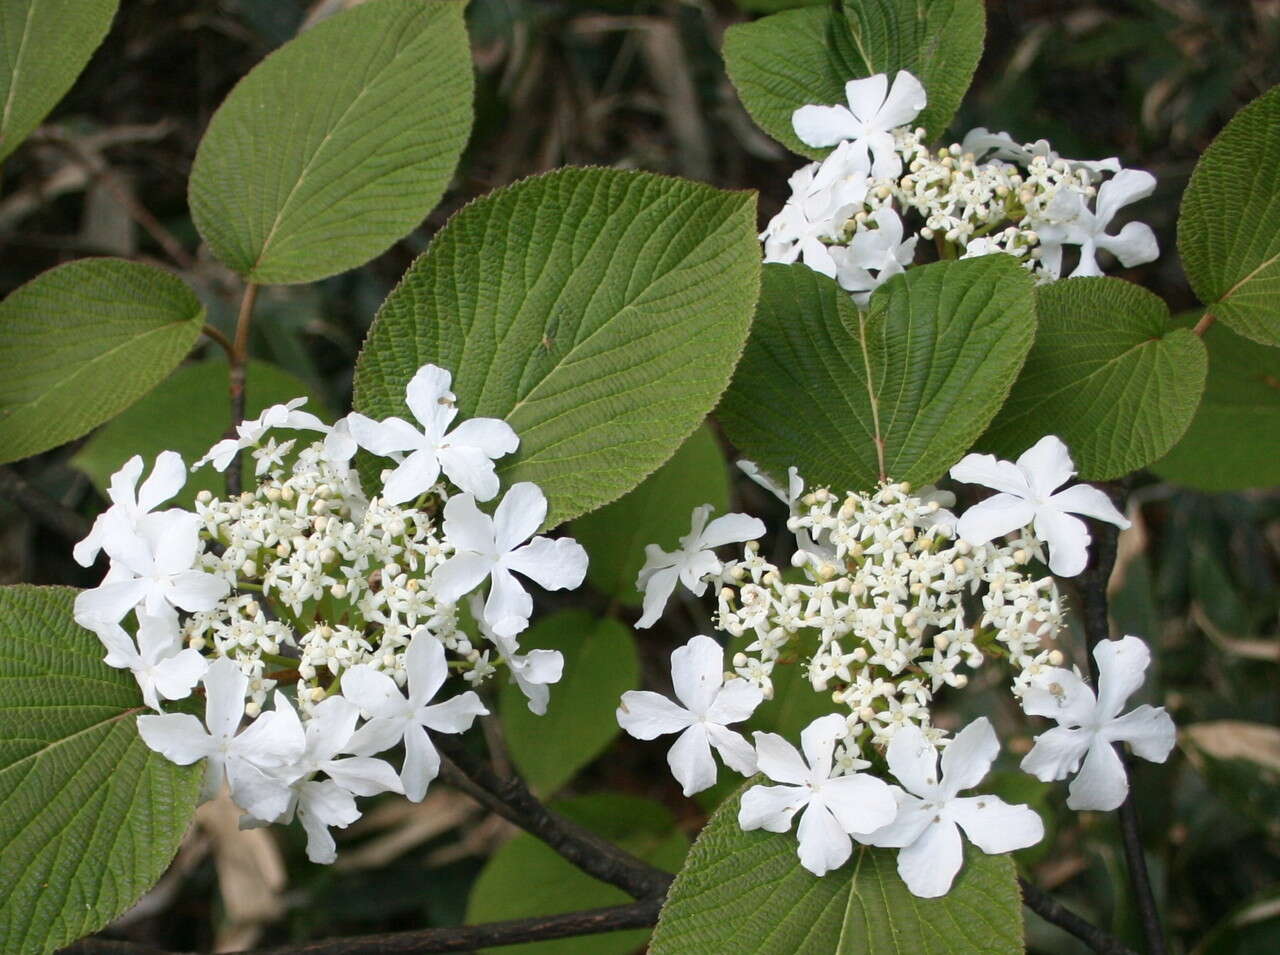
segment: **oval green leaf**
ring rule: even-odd
[[[7,0],[0,7],[0,111],[0,162],[13,152],[67,92],[107,33],[118,6],[118,0]]]
[[[1009,397],[979,445],[1009,459],[1016,457],[1046,434],[1055,434],[1068,444],[1082,480],[1105,480],[1128,474],[1160,458],[1179,440],[1192,420],[1204,390],[1207,362],[1205,345],[1188,329],[1175,327],[1163,299],[1131,283],[1108,277],[1065,279],[1037,290],[1038,331],[1024,368]]]
[[[1008,856],[988,856],[966,844],[964,865],[947,896],[923,900],[912,895],[896,872],[896,851],[856,846],[850,862],[823,877],[815,877],[798,864],[795,833],[743,832],[736,822],[741,795],[750,782],[715,812],[694,844],[668,895],[648,951],[653,955],[717,955],[728,952],[750,952],[754,955],[792,955],[797,952],[818,952],[842,955],[909,952],[918,955],[1016,955],[1023,953],[1021,902],[1013,863]]]
[[[795,465],[810,486],[828,485],[838,490],[869,490],[884,478],[921,484],[936,480],[967,450],[997,412],[1019,372],[1036,332],[1033,282],[1011,257],[997,255],[913,267],[875,291],[867,313],[859,312],[835,282],[801,265],[767,265],[759,308],[747,349],[717,414],[731,440],[745,454],[776,475]]]
[[[194,813],[201,775],[200,766],[179,767],[150,750],[137,735],[135,715],[146,711],[132,674],[103,664],[104,649],[96,637],[72,621],[73,588],[17,586],[0,588],[0,806],[0,887],[0,952],[50,952],[106,925],[153,885],[171,861]]]
[[[234,88],[212,119],[197,153],[190,180],[189,199],[195,225],[216,255],[251,282],[294,283],[316,280],[362,265],[417,226],[441,197],[468,137],[472,119],[472,68],[461,0],[373,0],[319,23],[266,58]]]
[[[543,488],[550,503],[548,527],[599,507],[634,487],[675,452],[719,399],[742,350],[759,286],[760,260],[753,193],[731,192],[653,174],[591,168],[566,168],[501,189],[461,210],[437,236],[380,309],[359,359],[355,379],[355,409],[376,418],[408,414],[403,398],[406,383],[428,361],[451,370],[461,415],[505,418],[521,438],[520,450],[499,467],[504,482],[533,481]]]
[[[1201,301],[1211,306],[1210,312],[1236,332],[1264,345],[1280,346],[1280,179],[1275,172],[1280,166],[1280,86],[1276,86],[1242,109],[1227,125],[1198,161],[1184,196],[1178,221],[1178,246],[1189,281]]]
[[[971,80],[982,53],[985,35],[985,9],[981,0],[862,0],[845,4],[845,18],[835,19],[827,6],[788,10],[751,23],[734,25],[725,34],[723,53],[727,72],[747,110],[765,132],[794,151],[810,158],[820,158],[830,151],[807,146],[796,137],[792,125],[793,111],[806,104],[829,105],[846,104],[844,85],[848,80],[886,72],[891,78],[900,68],[910,71],[925,85],[929,104],[914,122],[936,139],[945,131]]]
[[[24,458],[77,438],[123,411],[163,379],[187,354],[201,331],[205,309],[178,277],[147,265],[115,259],[82,259],[51,269],[14,291],[0,305],[0,462]]]

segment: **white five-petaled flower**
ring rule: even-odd
[[[1037,227],[1037,232],[1047,255],[1060,262],[1062,243],[1080,245],[1080,260],[1070,277],[1104,275],[1096,260],[1096,252],[1100,249],[1110,252],[1127,268],[1156,260],[1159,255],[1157,240],[1151,228],[1144,223],[1129,222],[1115,235],[1108,234],[1106,229],[1121,208],[1151,195],[1156,185],[1155,177],[1146,171],[1124,169],[1098,187],[1093,211],[1089,210],[1083,196],[1075,191],[1062,193],[1063,203],[1054,215],[1065,220],[1059,223],[1047,223]]]
[[[429,363],[421,367],[406,386],[406,404],[422,428],[416,427],[398,416],[376,421],[356,412],[347,417],[347,427],[358,445],[379,456],[397,456],[407,453],[384,483],[383,502],[392,505],[404,503],[431,489],[442,471],[460,490],[484,502],[495,497],[500,486],[492,461],[516,450],[520,440],[507,422],[492,418],[473,418],[448,431],[458,412],[455,395],[451,391],[451,372]]]
[[[461,733],[469,729],[476,717],[489,713],[475,692],[468,691],[437,704],[430,703],[445,682],[449,672],[443,645],[428,631],[420,629],[411,640],[404,659],[408,685],[408,698],[403,694],[392,677],[366,664],[351,667],[342,676],[342,695],[356,705],[369,720],[349,741],[350,751],[362,756],[369,756],[389,749],[404,739],[405,757],[401,777],[406,797],[415,802],[423,800],[429,783],[439,774],[440,757],[427,732]]]
[[[518,641],[513,637],[504,637],[496,633],[484,623],[482,600],[478,594],[472,594],[469,602],[472,615],[481,634],[493,643],[506,663],[512,680],[526,696],[530,711],[538,715],[546,714],[550,693],[550,685],[559,682],[563,675],[564,659],[559,650],[535,649],[520,655]]]
[[[832,248],[829,252],[836,264],[836,278],[841,287],[852,293],[855,301],[859,306],[865,306],[874,290],[913,263],[918,235],[913,235],[903,242],[904,229],[901,219],[894,209],[885,205],[871,214],[870,221],[876,224],[876,228],[860,228],[854,235],[847,246]]]
[[[105,622],[91,627],[108,651],[103,661],[111,667],[131,670],[140,687],[145,704],[153,710],[161,710],[159,699],[176,700],[187,698],[208,667],[208,661],[195,649],[182,649],[181,637],[176,618],[172,615],[149,616],[142,614],[138,626],[137,644],[117,622]]]
[[[223,656],[210,665],[202,680],[206,694],[205,724],[191,714],[179,713],[140,716],[137,723],[140,736],[149,747],[180,766],[207,759],[201,799],[212,799],[218,792],[225,776],[235,802],[246,812],[260,819],[275,819],[285,812],[292,797],[289,787],[274,774],[299,760],[305,748],[304,732],[293,709],[279,692],[276,696],[276,710],[261,713],[243,732],[237,733],[244,711],[248,679],[234,660]]]
[[[976,546],[1023,527],[1032,526],[1037,537],[1048,544],[1050,571],[1061,577],[1077,576],[1087,565],[1090,536],[1084,522],[1071,515],[1085,515],[1126,529],[1131,525],[1102,491],[1084,483],[1056,491],[1076,474],[1067,446],[1057,436],[1046,436],[1021,455],[1015,463],[996,459],[993,455],[969,454],[953,467],[949,473],[956,482],[981,484],[1000,492],[966,510],[957,523],[958,536]]]
[[[728,767],[748,777],[756,771],[755,756],[750,743],[737,732],[727,729],[727,725],[747,719],[763,700],[762,690],[739,677],[724,681],[723,650],[714,639],[700,634],[672,653],[671,664],[674,692],[683,707],[651,691],[629,691],[623,694],[616,714],[619,725],[633,737],[649,741],[660,735],[680,734],[667,756],[674,777],[681,783],[686,797],[714,785],[718,773],[710,748],[715,747]]]
[[[758,769],[781,786],[754,786],[742,796],[738,819],[742,830],[763,829],[773,832],[789,832],[794,816],[803,810],[798,829],[798,854],[802,865],[818,877],[846,862],[852,853],[851,833],[862,836],[879,829],[894,820],[896,808],[892,789],[883,781],[861,773],[832,776],[835,744],[847,731],[846,718],[834,713],[815,720],[800,733],[804,757],[785,739],[775,734],[755,732]]]
[[[142,458],[136,454],[111,476],[108,492],[111,507],[98,516],[90,532],[73,550],[73,557],[81,566],[88,567],[92,564],[107,540],[127,531],[132,532],[140,520],[176,494],[185,484],[187,472],[181,456],[172,451],[163,451],[157,456],[150,474],[139,488],[138,483],[144,467]],[[112,531],[113,524],[119,529]]]
[[[907,71],[899,71],[890,86],[887,73],[849,81],[845,87],[848,106],[805,105],[793,113],[793,126],[799,139],[812,147],[832,146],[849,140],[871,155],[871,175],[877,178],[896,177],[901,173],[902,164],[891,130],[909,123],[925,108],[927,101],[926,91],[917,78]]]
[[[1052,718],[1061,724],[1039,736],[1021,763],[1021,768],[1042,781],[1060,780],[1080,769],[1069,788],[1068,806],[1072,809],[1110,811],[1122,805],[1129,788],[1124,766],[1112,743],[1127,742],[1135,755],[1153,762],[1164,762],[1176,741],[1175,725],[1164,708],[1143,704],[1121,717],[1120,712],[1128,698],[1141,686],[1151,656],[1147,645],[1137,637],[1127,635],[1119,640],[1104,640],[1093,650],[1099,673],[1097,696],[1074,671],[1060,668],[1045,668],[1032,679],[1021,702],[1027,714]]]
[[[981,783],[999,752],[999,742],[987,718],[976,719],[957,734],[942,752],[940,778],[937,751],[917,725],[906,724],[896,732],[885,751],[888,768],[904,788],[892,787],[898,804],[896,819],[861,841],[874,846],[900,848],[896,868],[913,895],[925,898],[938,897],[947,893],[962,864],[963,852],[960,830],[983,852],[990,854],[1004,853],[1036,844],[1044,837],[1043,821],[1026,805],[1010,805],[992,795],[961,797],[957,794]]]
[[[573,589],[581,584],[587,569],[587,554],[580,544],[570,538],[531,537],[546,519],[547,501],[541,489],[529,482],[519,482],[509,489],[491,517],[478,509],[472,494],[453,495],[444,505],[443,531],[455,552],[434,572],[433,585],[438,600],[455,602],[490,578],[491,587],[483,612],[484,621],[497,635],[512,638],[526,627],[532,612],[532,599],[512,572],[520,573],[547,589]]]
[[[866,151],[857,152],[851,143],[843,143],[821,163],[815,162],[800,168],[788,179],[792,194],[781,211],[772,219],[760,237],[764,242],[764,261],[788,264],[800,258],[807,267],[833,278],[836,274],[836,266],[825,240],[836,240],[848,220],[865,199],[869,185]]]
[[[192,465],[192,471],[211,462],[216,470],[223,471],[229,466],[237,452],[256,445],[269,430],[276,428],[329,432],[329,427],[314,414],[296,410],[307,402],[305,397],[298,397],[286,403],[267,407],[258,417],[236,425],[236,437],[224,439],[216,443],[205,456]]]
[[[210,610],[229,590],[229,584],[224,578],[193,569],[199,547],[199,517],[177,509],[143,516],[132,526],[123,521],[111,521],[101,545],[111,558],[112,564],[100,587],[80,592],[75,599],[74,613],[76,621],[91,629],[100,624],[119,622],[130,610],[140,606],[148,616],[172,615],[175,607],[190,611]]]
[[[713,509],[711,505],[701,505],[692,512],[690,533],[679,539],[679,549],[668,553],[655,544],[646,545],[646,561],[637,578],[636,587],[644,593],[642,616],[635,626],[642,628],[651,627],[660,617],[678,579],[697,597],[706,591],[706,576],[720,573],[722,564],[713,552],[714,548],[730,543],[738,543],[756,539],[765,533],[765,526],[759,519],[742,514],[730,513],[706,523]]]

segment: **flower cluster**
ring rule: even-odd
[[[161,507],[185,485],[186,469],[177,453],[163,452],[140,487],[143,461],[135,456],[111,479],[110,506],[74,554],[87,567],[103,550],[111,562],[102,584],[77,596],[75,619],[101,637],[108,665],[133,671],[151,710],[187,697],[202,684],[206,703],[204,721],[185,711],[139,716],[139,731],[149,746],[181,765],[206,760],[204,796],[209,799],[226,782],[250,825],[299,820],[308,833],[308,854],[314,861],[333,862],[336,848],[328,827],[345,827],[360,816],[353,798],[391,790],[420,801],[441,763],[427,731],[461,733],[487,711],[474,689],[438,700],[450,673],[477,687],[504,665],[538,714],[546,711],[550,684],[559,680],[564,662],[556,651],[520,652],[519,638],[533,611],[525,577],[548,589],[578,587],[585,575],[587,555],[572,539],[535,536],[547,516],[547,501],[538,486],[522,482],[509,487],[490,515],[479,506],[500,493],[494,461],[518,448],[518,437],[503,420],[476,418],[453,425],[458,412],[449,371],[427,364],[407,384],[406,403],[416,423],[393,416],[379,422],[354,412],[331,427],[301,408],[303,398],[267,409],[195,464],[225,470],[246,450],[253,460],[257,486],[229,499],[200,492],[193,511]],[[390,460],[378,494],[367,495],[352,459],[359,448]],[[377,755],[403,743],[404,759],[399,773]],[[474,627],[467,628],[461,602],[469,598]]]
[[[797,262],[835,279],[863,306],[874,289],[914,262],[918,239],[936,243],[943,257],[970,257],[998,253],[1015,256],[1042,282],[1062,276],[1065,247],[1077,247],[1073,276],[1102,275],[1096,252],[1104,249],[1127,267],[1155,260],[1159,250],[1150,227],[1132,221],[1113,234],[1107,230],[1120,208],[1152,194],[1156,179],[1145,171],[1122,169],[1115,158],[1091,162],[1063,159],[1044,141],[1020,145],[1007,134],[975,128],[960,143],[934,150],[924,143],[924,130],[908,125],[926,105],[925,89],[913,75],[901,70],[891,83],[885,73],[846,83],[847,106],[803,106],[794,113],[793,126],[799,139],[813,148],[834,147],[825,159],[800,168],[790,179],[791,197],[762,234],[766,262]]]
[[[708,788],[716,779],[713,748],[729,768],[748,777],[759,771],[779,785],[756,785],[742,795],[739,818],[742,828],[787,832],[798,815],[799,860],[818,876],[847,861],[854,842],[898,849],[899,873],[913,893],[930,898],[947,893],[962,860],[961,832],[988,854],[1011,851],[1040,841],[1044,827],[1033,810],[988,795],[960,796],[983,780],[1000,751],[993,726],[983,717],[951,736],[932,722],[935,698],[968,685],[970,673],[990,661],[1005,660],[1012,691],[1028,715],[1053,717],[1062,725],[1040,736],[1021,766],[1042,780],[1063,779],[1080,769],[1067,804],[1076,809],[1114,809],[1123,801],[1128,782],[1112,743],[1127,741],[1137,755],[1161,762],[1173,744],[1174,726],[1163,709],[1144,706],[1119,716],[1126,699],[1139,688],[1150,655],[1137,637],[1103,643],[1094,652],[1102,678],[1097,697],[1074,671],[1062,668],[1064,655],[1055,645],[1064,615],[1054,576],[1035,571],[1044,563],[1061,577],[1079,573],[1087,564],[1089,535],[1076,513],[1128,526],[1103,492],[1082,484],[1059,490],[1075,473],[1066,445],[1049,435],[1014,462],[970,454],[950,472],[956,481],[985,484],[999,491],[956,518],[949,493],[886,482],[870,494],[809,491],[793,467],[785,490],[747,461],[742,470],[786,503],[796,547],[788,570],[764,559],[755,540],[765,527],[746,515],[726,515],[707,525],[708,508],[695,511],[692,530],[672,555],[652,545],[636,586],[645,589],[645,620],[654,622],[678,580],[697,594],[710,585],[718,589],[717,626],[735,651],[727,673],[724,649],[711,637],[698,636],[672,654],[672,683],[680,706],[648,690],[626,693],[617,714],[621,727],[641,740],[679,732],[668,763],[687,795]],[[802,731],[800,751],[776,733],[755,732],[753,746],[734,728],[774,693],[778,667],[799,667],[814,691],[828,696],[836,709]],[[720,560],[713,548],[746,539],[740,558]]]

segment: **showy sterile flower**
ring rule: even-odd
[[[1121,639],[1101,641],[1094,649],[1099,675],[1097,695],[1075,672],[1061,668],[1044,668],[1032,679],[1022,700],[1023,710],[1030,715],[1052,718],[1061,724],[1036,738],[1035,744],[1021,762],[1021,768],[1042,781],[1059,780],[1080,769],[1069,788],[1068,807],[1078,810],[1112,810],[1122,805],[1129,789],[1125,767],[1113,744],[1126,741],[1134,754],[1152,762],[1165,762],[1176,741],[1175,725],[1164,708],[1144,704],[1121,716],[1120,712],[1128,698],[1141,686],[1151,657],[1146,643],[1132,635]]]
[[[1028,166],[1034,158],[1041,157],[1051,164],[1062,159],[1044,138],[1028,144],[1019,144],[1006,132],[993,133],[983,127],[977,127],[966,134],[961,143],[961,151],[980,159],[987,155],[997,158],[1015,161]],[[1118,158],[1111,157],[1101,160],[1079,160],[1063,159],[1069,166],[1087,169],[1096,180],[1103,172],[1118,173],[1121,169]]]
[[[1049,545],[1049,567],[1055,575],[1067,577],[1078,575],[1087,565],[1090,537],[1085,523],[1072,515],[1085,515],[1126,529],[1131,525],[1101,490],[1083,483],[1057,491],[1076,474],[1067,446],[1053,435],[1044,437],[1019,457],[1016,463],[1000,460],[989,454],[969,454],[949,471],[955,481],[985,485],[1000,492],[970,508],[959,519],[956,530],[961,538],[977,546],[1023,527],[1032,526],[1037,537]]]
[[[722,566],[713,549],[729,543],[741,543],[764,535],[765,526],[759,519],[742,514],[730,513],[706,523],[713,509],[712,505],[701,505],[692,511],[690,533],[679,539],[679,549],[668,553],[655,544],[646,545],[646,561],[638,575],[636,587],[644,593],[642,616],[635,626],[642,628],[652,626],[660,617],[678,580],[697,597],[705,593],[707,576],[718,574]]]
[[[524,654],[519,654],[519,645],[514,637],[502,637],[484,623],[482,602],[478,594],[473,594],[470,599],[470,609],[481,635],[490,640],[497,648],[510,673],[511,679],[527,698],[530,711],[537,715],[546,714],[550,693],[550,685],[559,682],[563,674],[564,658],[559,650],[535,649]]]
[[[913,262],[918,236],[914,235],[903,241],[903,224],[897,212],[886,206],[875,211],[869,218],[877,228],[859,228],[847,246],[833,248],[828,251],[836,264],[836,278],[841,287],[851,292],[856,303],[861,306],[866,306],[872,292],[894,275],[900,273]]]
[[[773,832],[789,832],[795,815],[803,811],[798,828],[798,853],[802,866],[819,877],[847,862],[852,850],[851,834],[865,836],[893,821],[896,809],[892,788],[880,779],[858,772],[833,776],[835,744],[847,734],[846,718],[834,713],[818,718],[800,733],[803,756],[780,735],[758,732],[754,733],[758,769],[781,786],[754,786],[742,796],[738,820],[742,830],[764,829]]]
[[[1143,223],[1129,222],[1114,236],[1105,231],[1119,210],[1125,206],[1151,195],[1156,185],[1155,177],[1145,171],[1125,169],[1098,187],[1094,210],[1090,210],[1084,197],[1078,193],[1063,193],[1066,211],[1058,211],[1065,221],[1040,225],[1037,230],[1042,242],[1048,246],[1066,244],[1080,245],[1080,260],[1070,277],[1104,275],[1096,259],[1096,252],[1100,249],[1110,252],[1127,268],[1156,260],[1159,254],[1157,240],[1151,228]]]
[[[444,506],[444,533],[455,551],[434,573],[434,587],[437,598],[454,603],[489,578],[492,584],[483,612],[485,623],[501,636],[510,637],[525,629],[532,613],[532,599],[512,572],[517,572],[549,590],[577,588],[585,577],[588,557],[585,550],[571,538],[531,537],[546,519],[547,501],[540,488],[526,481],[511,486],[491,517],[478,509],[472,494],[453,495]]]
[[[316,416],[308,412],[296,410],[307,402],[305,397],[298,397],[284,404],[277,404],[264,409],[258,417],[236,425],[236,437],[224,439],[216,443],[206,455],[192,465],[192,471],[211,462],[216,471],[225,471],[237,453],[241,450],[255,446],[268,431],[275,428],[327,432],[330,428]]]
[[[999,854],[1034,845],[1043,838],[1044,828],[1039,815],[1025,805],[1010,805],[992,795],[962,797],[957,794],[977,786],[988,772],[999,751],[999,743],[989,721],[983,716],[962,729],[943,749],[940,777],[936,747],[917,726],[906,725],[896,733],[886,749],[887,766],[902,787],[892,787],[898,810],[892,822],[861,840],[869,845],[898,848],[897,871],[912,893],[926,899],[946,894],[962,864],[963,852],[960,830],[984,853]]]
[[[811,147],[833,146],[842,141],[851,141],[871,156],[871,175],[878,178],[898,176],[902,168],[901,159],[895,151],[892,129],[909,124],[927,104],[926,91],[917,78],[907,71],[899,71],[890,86],[887,73],[846,82],[847,106],[805,105],[793,113],[793,126],[799,139]]]
[[[473,418],[448,431],[458,413],[455,396],[451,390],[451,372],[432,364],[423,365],[407,384],[405,401],[421,428],[395,416],[376,421],[354,411],[347,419],[347,427],[358,445],[380,456],[407,454],[384,483],[382,499],[388,504],[402,504],[431,489],[442,471],[459,489],[484,502],[498,494],[499,482],[492,461],[516,450],[520,440],[507,422],[492,418]]]
[[[176,700],[187,698],[208,667],[208,662],[196,649],[183,649],[176,618],[171,615],[150,616],[143,614],[139,621],[136,647],[132,637],[115,621],[91,627],[108,651],[103,661],[111,667],[130,670],[139,684],[145,704],[153,710],[161,710],[159,699]]]
[[[138,488],[138,482],[144,467],[142,457],[136,454],[111,476],[107,494],[112,505],[98,516],[88,535],[73,548],[73,558],[83,567],[91,566],[107,540],[127,530],[134,533],[139,521],[175,495],[185,484],[187,473],[182,457],[173,451],[163,451],[157,456],[149,476]],[[120,530],[112,531],[112,524],[119,526]]]
[[[369,756],[389,749],[404,740],[405,758],[400,777],[406,797],[415,802],[422,801],[430,783],[439,773],[440,757],[427,732],[461,733],[469,729],[476,717],[489,713],[475,692],[468,691],[439,703],[431,703],[449,675],[443,645],[426,629],[418,631],[412,639],[404,658],[408,687],[407,699],[392,677],[365,664],[352,667],[342,675],[342,693],[370,720],[356,732],[349,745],[352,752],[362,756]]]
[[[700,634],[672,653],[671,668],[674,692],[683,707],[651,691],[629,691],[623,694],[616,714],[619,725],[636,739],[651,740],[661,735],[680,733],[668,754],[668,764],[687,797],[714,785],[718,773],[710,750],[714,747],[729,768],[747,777],[756,771],[755,755],[750,742],[726,725],[746,720],[764,699],[759,688],[738,677],[725,681],[723,650],[714,639]]]
[[[780,212],[772,218],[760,236],[764,244],[764,262],[790,264],[800,259],[807,267],[831,277],[836,275],[836,267],[825,241],[833,239],[847,217],[841,215],[842,207],[825,183],[815,181],[821,165],[815,162],[800,168],[790,178],[791,197]]]
[[[138,732],[147,746],[179,765],[189,765],[201,759],[207,759],[201,797],[204,801],[216,796],[225,777],[233,799],[246,812],[260,819],[276,819],[286,810],[291,798],[290,788],[272,773],[297,762],[305,748],[304,732],[292,707],[277,693],[275,710],[260,713],[243,732],[237,732],[244,713],[248,679],[234,660],[223,656],[211,664],[202,679],[206,695],[205,724],[189,713],[170,713],[138,717]]]

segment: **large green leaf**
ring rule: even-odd
[[[1033,282],[1011,257],[996,255],[915,267],[876,290],[867,313],[859,312],[835,282],[801,265],[768,265],[752,337],[717,415],[732,441],[748,456],[778,475],[794,464],[810,486],[829,485],[839,490],[868,490],[885,477],[920,484],[938,479],[970,446],[998,410],[1018,374],[1036,332]]]
[[[0,7],[0,102],[4,103],[0,117],[0,161],[12,153],[49,112],[68,90],[106,34],[116,11],[118,0],[6,0]]]
[[[190,205],[197,228],[218,257],[249,280],[262,283],[295,283],[315,280],[362,265],[417,226],[443,194],[469,134],[472,117],[472,68],[461,0],[373,0],[320,23],[270,55],[235,87],[213,118],[197,152],[190,180]]]
[[[1212,324],[1203,335],[1208,354],[1208,374],[1203,398],[1186,433],[1165,457],[1151,466],[1162,477],[1200,490],[1217,491],[1256,487],[1270,487],[1280,484],[1280,455],[1277,451],[1277,438],[1280,434],[1280,349],[1261,345],[1233,333],[1220,323]],[[1175,321],[1189,326],[1199,318],[1198,313]]]
[[[421,364],[432,362],[452,371],[461,414],[506,418],[522,440],[519,452],[499,469],[507,482],[530,480],[544,488],[550,503],[549,526],[592,510],[628,491],[674,453],[718,400],[742,349],[760,284],[754,194],[722,191],[691,182],[649,174],[592,168],[567,168],[515,184],[476,201],[453,217],[388,298],[374,322],[356,369],[355,407],[376,418],[407,414],[403,388]]]
[[[1205,345],[1188,329],[1174,326],[1163,299],[1135,285],[1113,277],[1065,279],[1037,290],[1037,337],[1010,397],[979,444],[1007,458],[1015,457],[1046,434],[1057,434],[1069,447],[1082,479],[1109,480],[1134,471],[1163,456],[1187,430],[1204,390],[1207,362]]]
[[[131,673],[106,667],[101,642],[72,621],[72,588],[0,587],[0,806],[0,952],[19,953],[49,952],[100,928],[128,907],[159,878],[174,855],[194,811],[201,775],[199,766],[179,767],[150,750],[137,735],[135,715],[146,711]]]
[[[717,514],[727,511],[729,503],[729,483],[723,456],[710,427],[704,426],[695,431],[670,460],[622,498],[574,522],[571,533],[587,550],[590,557],[588,578],[594,587],[630,606],[640,606],[643,596],[635,587],[636,578],[645,561],[645,546],[653,542],[669,552],[676,548],[679,538],[689,532],[691,511],[702,504],[712,504]]]
[[[915,122],[935,138],[942,135],[967,89],[982,52],[985,33],[985,9],[981,0],[863,0],[845,4],[845,18],[837,21],[826,6],[785,11],[751,23],[735,25],[726,32],[723,51],[727,72],[748,112],[767,133],[796,152],[817,159],[829,151],[806,146],[795,135],[791,120],[794,111],[805,104],[832,105],[845,103],[844,85],[848,80],[880,73],[895,75],[901,68],[915,74],[927,89],[928,105]]]
[[[1184,196],[1178,223],[1178,246],[1189,281],[1199,298],[1211,307],[1211,312],[1235,331],[1262,344],[1280,345],[1280,178],[1275,174],[1280,165],[1280,86],[1276,86],[1241,110],[1227,125],[1198,161]]]
[[[534,837],[522,832],[496,852],[473,885],[465,919],[472,924],[516,918],[539,916],[626,903],[631,900],[623,891],[584,874]],[[676,871],[688,850],[688,840],[678,829],[670,811],[656,803],[633,796],[611,793],[599,793],[556,802],[552,808],[661,869]],[[643,947],[648,933],[642,929],[483,950],[496,955],[628,955]]]
[[[696,841],[669,894],[649,949],[651,955],[717,955],[729,952],[750,952],[754,955],[790,955],[797,952],[819,952],[837,955],[904,953],[915,955],[997,955],[1023,952],[1020,898],[1013,863],[1007,856],[988,856],[967,845],[964,866],[947,895],[934,900],[913,897],[896,872],[896,851],[855,846],[852,859],[836,871],[817,878],[799,866],[795,833],[742,832],[736,820],[743,788],[716,811]]]
[[[149,463],[161,450],[175,450],[190,464],[205,454],[225,433],[230,421],[227,366],[224,361],[214,360],[185,364],[140,401],[93,436],[77,453],[71,462],[87,474],[104,494],[111,475],[136,453]],[[246,416],[253,419],[265,408],[309,393],[303,381],[265,362],[250,361],[246,376]],[[207,467],[189,475],[187,483],[174,502],[179,506],[190,507],[197,492],[207,489],[220,496],[225,490],[225,475]],[[246,471],[246,486],[251,486],[252,459],[241,462]],[[308,409],[326,418],[324,409],[311,402]]]
[[[76,261],[48,270],[13,292],[0,305],[0,462],[23,458],[79,437],[126,409],[165,377],[184,357],[200,333],[205,309],[180,278],[156,268],[116,259],[97,258]]]
[[[620,733],[615,714],[621,695],[639,684],[639,664],[632,632],[614,619],[598,619],[583,610],[563,610],[539,621],[520,637],[521,651],[552,649],[563,652],[564,670],[561,680],[552,686],[547,712],[540,716],[531,712],[521,689],[510,682],[500,689],[500,714],[509,751],[522,776],[535,791],[546,796],[556,791],[608,747]]]

